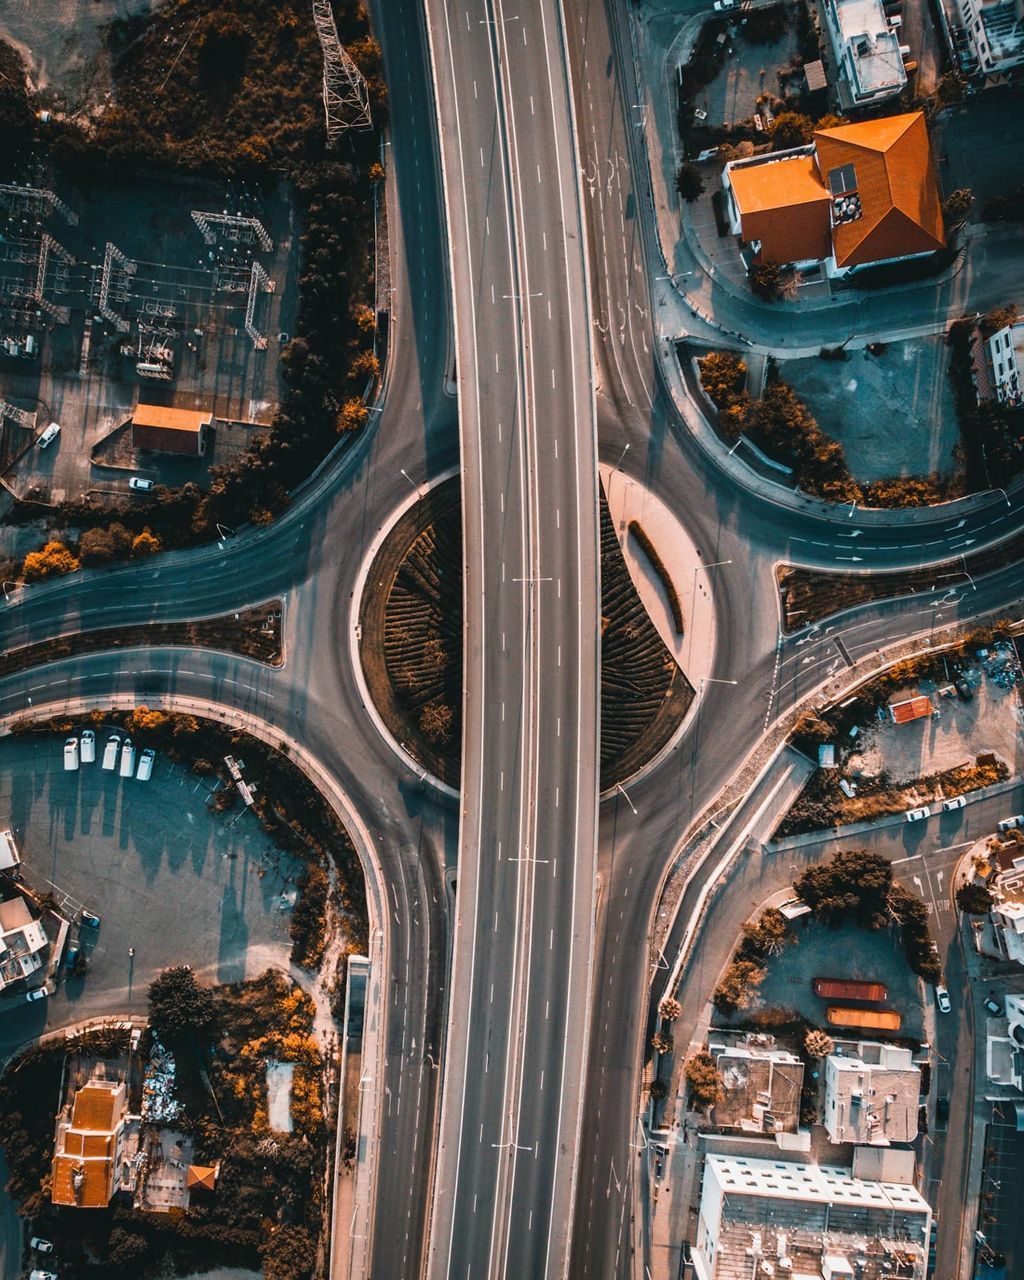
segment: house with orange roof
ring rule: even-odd
[[[59,1205],[84,1208],[107,1208],[117,1186],[123,1159],[127,1103],[125,1082],[96,1074],[75,1091],[57,1118],[55,1149],[52,1167],[52,1202]]]
[[[926,121],[921,111],[817,131],[810,146],[733,161],[724,168],[723,183],[732,230],[747,245],[754,263],[772,262],[806,268],[821,264],[830,277],[840,277],[862,268],[930,255],[945,247],[941,205]]]

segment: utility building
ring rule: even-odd
[[[201,457],[206,453],[207,433],[212,423],[212,416],[209,412],[174,408],[138,403],[132,418],[132,444],[135,449],[169,453],[192,457]]]

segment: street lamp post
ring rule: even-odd
[[[631,446],[630,442],[627,441],[624,446],[614,467],[609,478],[610,480],[619,469],[623,461],[626,454]]]

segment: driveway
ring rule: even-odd
[[[31,884],[50,881],[75,904],[85,905],[101,917],[100,930],[82,929],[89,966],[85,977],[64,982],[51,999],[0,1019],[0,1052],[52,1027],[110,1012],[144,1012],[148,984],[156,973],[169,965],[191,963],[208,981],[227,982],[257,975],[271,963],[288,962],[290,913],[280,896],[293,888],[298,863],[275,847],[248,810],[215,815],[207,809],[208,783],[159,754],[151,781],[121,780],[95,763],[70,774],[63,772],[59,737],[7,739],[0,743],[0,826],[13,826]],[[96,733],[101,749],[106,733]]]

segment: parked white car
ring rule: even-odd
[[[949,812],[964,808],[966,804],[966,798],[960,794],[960,796],[952,797],[943,800],[942,805],[942,811]]]
[[[1018,814],[999,821],[997,825],[999,833],[1005,833],[1011,830],[1024,826],[1024,814]]]
[[[113,771],[117,766],[118,756],[122,740],[119,734],[112,732],[105,746],[102,764],[102,768],[107,771]]]
[[[95,762],[96,754],[96,747],[95,732],[90,729],[82,732],[80,739],[80,758],[82,764],[91,763]]]
[[[907,822],[913,822],[925,819],[931,816],[931,809],[927,806],[923,806],[918,808],[907,811],[905,817]]]
[[[130,738],[125,738],[121,748],[121,752],[119,774],[121,778],[130,778],[134,772],[135,762],[135,750]]]
[[[79,745],[77,737],[71,736],[65,740],[64,747],[64,769],[67,771],[74,771],[79,769]]]
[[[129,482],[129,489],[141,492],[148,492],[152,490],[154,486],[154,482],[150,479],[132,476]]]
[[[52,1242],[39,1237],[32,1237],[29,1243],[31,1248],[41,1253],[52,1253],[54,1248]]]
[[[156,754],[154,749],[147,748],[141,752],[135,778],[140,781],[148,781],[151,776]]]
[[[45,449],[60,435],[61,428],[59,424],[55,422],[51,422],[38,438],[37,443],[40,448]]]
[[[940,984],[935,987],[935,994],[937,1006],[940,1012],[948,1014],[951,1010],[951,1003],[948,990],[944,985]]]

